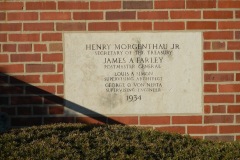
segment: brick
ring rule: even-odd
[[[234,95],[205,95],[204,98],[204,103],[234,103]]]
[[[17,84],[32,83],[40,83],[40,75],[17,75],[13,77],[10,77],[10,83],[13,84]]]
[[[217,126],[188,126],[187,129],[187,133],[190,134],[210,134],[217,133]]]
[[[240,52],[236,52],[235,54],[235,58],[236,60],[240,60]]]
[[[23,24],[24,28],[24,31],[54,31],[54,23],[25,23]]]
[[[16,52],[16,46],[18,45],[14,44],[3,44],[3,52]]]
[[[185,29],[185,25],[184,22],[155,22],[154,25],[154,30],[183,30]]]
[[[63,54],[61,53],[55,53],[51,54],[44,54],[42,55],[43,59],[42,61],[45,62],[62,62],[63,60]]]
[[[185,134],[185,127],[183,126],[171,126],[167,127],[157,127],[154,129],[161,131],[161,132],[165,132],[176,133]]]
[[[42,125],[42,118],[40,117],[13,117],[15,118],[11,118],[11,122],[12,126],[19,126],[17,127],[22,126],[29,126],[38,125]]]
[[[227,49],[230,50],[240,50],[240,42],[238,41],[231,41],[227,43]]]
[[[69,1],[61,1],[59,2],[58,3],[58,9],[63,10],[78,10],[89,9],[89,2],[85,2]]]
[[[33,115],[47,115],[48,112],[47,107],[42,107],[34,106],[33,109]]]
[[[219,92],[240,92],[240,84],[221,84],[223,85],[219,85]]]
[[[238,114],[236,117],[236,123],[240,123],[240,116]]]
[[[9,76],[6,74],[5,74],[3,70],[2,71],[0,67],[0,74],[1,72],[0,77],[0,85],[5,85],[10,83],[9,80]]]
[[[62,33],[43,33],[42,36],[42,41],[62,41]]]
[[[18,51],[21,52],[31,52],[32,50],[32,44],[18,44]]]
[[[223,63],[219,63],[218,67],[220,71],[239,71],[240,69],[240,63],[236,62],[221,62]]]
[[[41,54],[11,54],[10,59],[11,57],[11,62],[30,62],[32,61],[37,62],[41,61]]]
[[[235,11],[236,18],[240,18],[240,11]]]
[[[57,64],[57,72],[63,72],[63,64]]]
[[[12,90],[10,86],[0,86],[0,90],[1,90],[0,94],[1,96],[7,94],[11,93],[11,89]]]
[[[0,21],[2,21],[6,20],[6,13],[2,12],[0,12]]]
[[[229,39],[233,39],[233,32],[231,31],[207,31],[209,32],[205,32],[203,33],[204,39],[215,39],[220,40],[220,39],[224,40]]]
[[[38,13],[36,12],[9,12],[7,15],[8,22],[9,21],[25,21],[34,20],[38,20]]]
[[[185,7],[185,2],[184,0],[172,1],[166,0],[162,0],[160,1],[155,1],[155,5],[154,8],[157,9],[184,9]]]
[[[22,24],[20,23],[0,23],[0,31],[21,31],[22,29]]]
[[[109,12],[106,12],[106,20],[118,20],[123,19],[121,20],[126,19],[136,19],[136,12],[134,11],[114,11]]]
[[[235,39],[240,39],[240,31],[235,31]]]
[[[142,12],[138,12],[138,19],[152,19],[157,20],[164,19],[168,19],[168,12],[166,11],[147,11],[143,12],[142,10]]]
[[[240,105],[229,105],[227,111],[227,113],[240,113]]]
[[[239,10],[240,6],[240,1],[230,0],[226,1],[219,1],[218,3],[218,7],[221,8],[238,8]]]
[[[69,22],[67,23],[57,23],[56,26],[56,30],[59,31],[85,31],[86,29],[86,23],[78,22]]]
[[[102,20],[103,18],[103,12],[74,12],[73,15],[73,19],[76,20]],[[105,13],[108,14],[108,13],[109,12]]]
[[[203,43],[203,50],[211,50],[211,42],[207,41]]]
[[[233,52],[205,52],[204,55],[204,60],[232,60],[234,59],[234,55]]]
[[[17,111],[18,115],[31,115],[32,114],[32,110],[31,107],[17,107]]]
[[[237,73],[236,76],[236,81],[240,81],[240,73]]]
[[[3,74],[5,73],[1,70],[0,69],[0,73],[4,73],[2,74],[0,74],[0,84],[5,84],[9,83],[9,76]]]
[[[9,103],[9,97],[0,97],[0,106],[3,105],[8,105]]]
[[[74,123],[74,117],[44,117],[44,124],[48,124],[61,123]]]
[[[210,116],[204,116],[204,122],[205,124],[218,123],[233,123],[234,117],[233,115],[210,115],[212,116],[208,115]]]
[[[62,97],[51,94],[44,96],[44,104],[55,104],[56,106],[56,104],[60,105],[64,105],[64,101],[65,101]]]
[[[121,25],[121,30],[124,31],[132,31],[136,30],[134,31],[139,30],[137,31],[142,30],[152,30],[152,23],[150,22],[122,22]]]
[[[201,12],[199,11],[170,11],[170,15],[171,19],[200,19],[201,17]]]
[[[91,124],[106,124],[107,122],[107,118],[105,117],[96,117],[92,116],[90,117],[76,117],[76,123]]]
[[[190,21],[188,22],[187,23],[187,29],[194,30],[205,30],[212,29],[216,29],[216,22],[214,21]]]
[[[10,34],[9,37],[9,41],[16,42],[35,42],[40,41],[40,35],[38,34]]]
[[[7,54],[1,54],[0,57],[0,63],[5,62],[9,62],[9,59]]]
[[[238,21],[221,21],[219,22],[218,23],[218,28],[221,29],[240,29],[240,22]]]
[[[0,86],[0,91],[1,89],[0,95],[6,95],[6,94],[10,95],[19,94],[23,94],[24,91],[23,86]]]
[[[101,10],[116,9],[121,9],[121,2],[119,1],[106,1],[102,2],[92,1],[90,3],[90,9],[93,10]]]
[[[236,102],[239,103],[240,101],[240,95],[236,95]]]
[[[55,72],[55,65],[53,64],[26,64],[26,72]]]
[[[10,95],[18,94],[22,94],[23,92],[23,90],[22,92],[23,88],[22,86],[21,88],[22,90],[18,89],[21,87],[18,86],[14,87],[8,86],[0,86],[0,91],[1,89],[0,96],[1,96],[0,99],[0,108],[1,110],[1,105],[7,106],[9,102],[9,97],[10,99],[9,95],[12,94]],[[7,97],[2,97],[5,96]]]
[[[140,124],[143,125],[155,125],[164,124],[162,125],[170,124],[170,116],[141,116],[140,119]]]
[[[206,19],[232,19],[233,17],[233,12],[231,11],[204,11],[203,14],[203,18]]]
[[[56,90],[55,86],[26,86],[26,94],[33,94],[37,95],[46,94],[55,94]]]
[[[204,44],[204,50],[210,50],[211,48],[211,43],[209,42],[204,42],[203,46]]]
[[[63,94],[64,92],[64,88],[61,84],[60,86],[57,86],[57,94]]]
[[[217,85],[215,84],[205,84],[204,87],[204,92],[217,92]]]
[[[56,8],[56,2],[50,1],[48,2],[26,2],[26,9],[29,10],[55,10]]]
[[[63,47],[62,43],[50,43],[49,46],[49,50],[52,51],[63,51]]]
[[[43,75],[43,83],[63,83],[64,81],[63,75],[61,74],[54,74],[52,75]]]
[[[215,50],[225,50],[225,45],[226,47],[225,42],[212,42],[212,49]]]
[[[53,115],[60,114],[64,114],[64,107],[62,106],[53,106],[49,107],[49,114]]]
[[[9,115],[16,115],[16,107],[0,107],[0,111],[8,114]],[[0,101],[2,104],[1,98],[0,96]],[[1,104],[0,103],[0,105],[1,105]]]
[[[153,9],[153,2],[151,1],[123,1],[123,9]]]
[[[34,51],[37,52],[46,52],[47,51],[47,47],[46,44],[34,44]]]
[[[203,0],[199,1],[187,0],[186,3],[186,8],[189,9],[199,9],[212,8],[216,8],[216,0]]]
[[[118,23],[116,22],[92,22],[88,24],[88,30],[91,31],[118,31],[119,29]]]
[[[0,2],[0,10],[23,10],[24,5],[23,2]]]
[[[69,12],[44,12],[40,13],[40,20],[71,20],[71,13]]]
[[[36,88],[39,92],[39,90],[43,92],[43,94],[46,94],[47,91],[47,94],[55,94],[56,93],[56,89],[55,85],[53,86],[48,86],[50,85],[46,86],[34,86],[31,88]],[[29,89],[28,87],[27,89]],[[28,90],[27,92],[29,92]]]
[[[204,105],[204,113],[207,114],[211,113],[211,106],[207,105]]]
[[[202,122],[202,116],[173,116],[172,119],[172,124],[201,124]]]
[[[0,42],[6,42],[7,40],[7,34],[0,34]]]
[[[228,134],[229,133],[239,133],[240,131],[240,126],[238,125],[230,125],[226,126],[220,126],[219,129],[220,133]]]
[[[234,141],[234,136],[227,136],[218,135],[214,136],[205,136],[206,141],[207,140],[214,141]]]
[[[202,136],[191,135],[192,138],[198,140],[203,140],[205,138]]]
[[[108,119],[108,124],[123,124],[134,125],[138,124],[138,117],[136,116],[131,116],[117,117],[118,116],[111,117],[111,115]]]
[[[224,105],[218,105],[216,106],[212,106],[212,112],[215,113],[226,113],[226,106]]]
[[[32,104],[30,105],[35,104],[42,104],[42,98],[38,96],[13,96],[15,97],[11,97],[11,104],[14,105],[21,105]]]

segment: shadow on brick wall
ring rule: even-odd
[[[44,87],[42,88],[34,86],[19,79],[27,79],[27,77],[21,76],[14,77],[9,75],[5,73],[0,72],[0,112],[5,113],[8,115],[10,122],[10,127],[20,127],[38,125],[56,123],[61,123],[59,122],[68,123],[82,123],[89,124],[87,123],[114,124],[124,124],[120,122],[111,118],[98,113],[87,108],[79,105],[73,102],[67,100],[61,97],[44,90]],[[84,116],[71,116],[65,114],[67,113],[63,110],[69,110],[69,109],[80,114]]]

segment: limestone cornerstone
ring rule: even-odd
[[[114,114],[150,114],[173,113],[202,113],[202,34],[199,32],[182,32],[149,33],[144,32],[142,33],[64,33],[65,43],[65,99],[69,100],[89,109],[105,115]]]

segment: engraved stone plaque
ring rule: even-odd
[[[199,32],[178,32],[148,33],[125,33],[65,33],[64,36],[65,65],[64,63],[65,84],[64,88],[65,94],[65,99],[98,113],[106,115],[122,115],[147,114],[151,115],[155,114],[176,113],[202,113],[202,34]]]

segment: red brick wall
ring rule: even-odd
[[[121,122],[125,124],[152,127],[158,130],[182,133],[206,139],[235,140],[240,139],[240,16],[240,0],[160,0],[133,1],[128,0],[84,1],[55,0],[44,1],[26,0],[15,2],[8,0],[0,0],[0,7],[0,111],[8,113],[12,127],[38,125],[58,122],[111,123]],[[146,31],[150,32],[177,31],[185,32],[190,31],[202,31],[204,43],[203,50],[204,82],[204,98],[203,113],[199,115],[163,115],[147,116],[143,115],[108,117],[64,117],[63,99],[64,95],[63,46],[63,32],[69,32],[80,32],[99,31],[103,32],[114,31],[118,32],[127,31]]]

